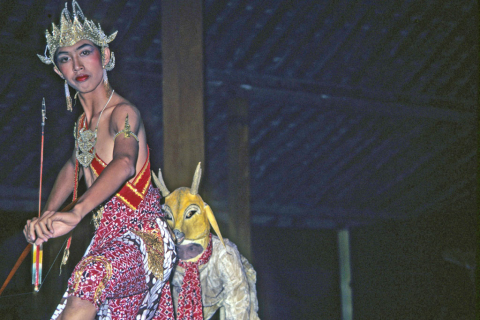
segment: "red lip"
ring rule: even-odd
[[[81,82],[85,81],[90,77],[87,75],[82,75],[84,76],[79,76],[75,78],[77,80],[75,81]]]

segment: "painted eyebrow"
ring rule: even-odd
[[[74,50],[77,51],[78,51],[86,47],[90,47],[93,48],[93,46],[87,43],[86,43],[82,45],[76,49]]]
[[[78,51],[86,47],[94,48],[93,47],[93,46],[87,43],[86,43],[75,49],[75,51]],[[67,54],[69,53],[64,51],[60,51],[57,53],[57,57],[58,56],[62,54]]]

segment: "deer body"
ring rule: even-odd
[[[235,244],[226,239],[224,247],[218,237],[212,236],[213,252],[208,263],[199,267],[202,292],[203,315],[204,319],[210,319],[219,308],[225,308],[225,315],[224,319],[228,320],[247,319],[259,319],[257,314],[258,308],[255,285],[256,281],[256,273],[251,265],[239,252]],[[177,310],[179,296],[184,277],[185,270],[181,267],[177,265],[174,269],[171,282],[172,288],[172,294],[174,305],[174,309]]]
[[[191,188],[181,187],[171,193],[166,187],[160,170],[158,178],[153,173],[152,177],[165,199],[164,211],[166,219],[176,238],[176,246],[179,259],[188,263],[195,263],[202,257],[210,241],[212,241],[211,255],[206,263],[198,265],[199,276],[201,291],[201,299],[203,319],[210,319],[219,308],[221,308],[220,318],[226,320],[249,319],[254,320],[258,319],[258,304],[255,285],[256,281],[256,273],[251,264],[239,252],[235,244],[222,237],[212,210],[203,200],[198,192],[201,175],[200,163],[197,168]],[[178,265],[174,267],[172,283],[172,294],[176,315],[183,311],[179,309],[179,297],[183,295],[183,301],[191,298],[185,296],[185,292],[182,293],[186,271],[183,267]],[[217,235],[210,238],[210,226],[214,229]]]

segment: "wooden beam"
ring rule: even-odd
[[[203,7],[203,1],[195,0],[166,0],[161,2],[162,30],[163,107],[163,132],[164,152],[163,173],[165,181],[170,190],[183,186],[190,186],[196,166],[201,161],[204,169],[205,150],[204,133],[204,106],[203,27],[202,17]]]
[[[228,228],[228,235],[237,245],[240,251],[250,262],[252,258],[251,251],[251,232],[250,209],[250,185],[249,162],[249,145],[248,122],[248,104],[245,99],[235,98],[228,101],[229,114],[228,131],[228,206],[229,223]]]
[[[341,110],[394,117],[427,119],[452,122],[469,123],[474,123],[476,118],[475,113],[466,110],[475,110],[476,100],[466,100],[454,99],[431,95],[414,95],[374,90],[368,90],[363,88],[319,83],[309,81],[261,75],[238,71],[228,72],[216,69],[207,69],[208,85],[218,87],[226,86],[238,97],[242,97],[251,101],[290,104],[320,108],[328,107]]]
[[[350,248],[350,234],[348,229],[342,229],[338,231],[338,240],[339,262],[340,278],[341,300],[342,320],[353,320],[353,303],[352,299],[351,278]]]

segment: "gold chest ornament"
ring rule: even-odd
[[[103,108],[100,114],[94,131],[89,129],[85,129],[86,125],[86,117],[84,117],[84,122],[83,127],[79,131],[77,136],[76,123],[75,125],[74,132],[75,140],[76,158],[83,167],[88,167],[92,162],[95,155],[95,147],[97,140],[97,131],[99,122],[103,113],[103,112],[113,96],[114,90],[113,90],[107,102]]]

